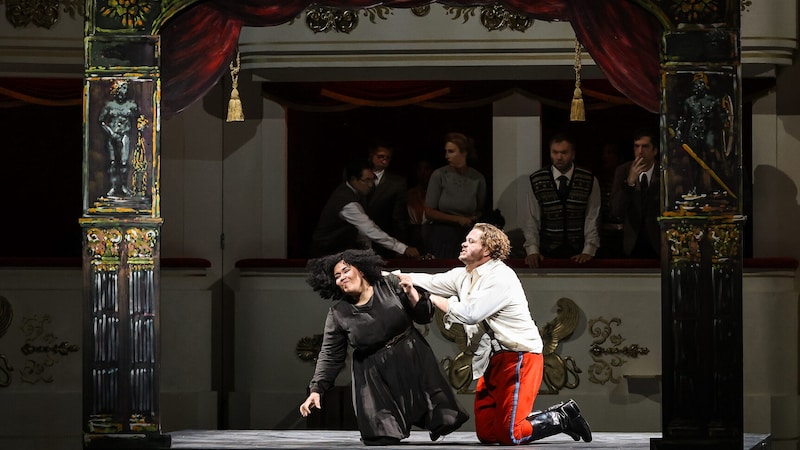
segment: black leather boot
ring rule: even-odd
[[[589,426],[585,419],[581,416],[579,407],[575,401],[571,400],[554,405],[542,412],[536,413],[532,413],[528,418],[533,427],[533,431],[532,440],[536,440],[561,433],[567,434],[577,441],[582,439],[586,442],[592,441],[591,431]]]

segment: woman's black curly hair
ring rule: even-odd
[[[339,262],[343,261],[359,270],[366,281],[372,285],[382,278],[381,271],[385,263],[381,256],[377,255],[371,250],[359,250],[351,249],[334,254],[310,260],[307,265],[309,275],[306,281],[322,298],[337,300],[343,298],[344,294],[336,284],[333,273],[334,268]]]

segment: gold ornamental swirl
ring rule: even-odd
[[[573,357],[562,358],[556,351],[560,343],[572,336],[579,322],[580,310],[576,303],[568,298],[561,298],[556,302],[557,312],[556,318],[546,324],[540,331],[543,342],[544,373],[540,393],[555,394],[564,388],[574,389],[578,387],[580,382],[579,375],[581,371],[577,366]]]

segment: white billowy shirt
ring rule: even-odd
[[[491,260],[475,268],[470,274],[464,267],[455,268],[441,274],[410,273],[413,284],[427,290],[431,293],[446,297],[458,296],[458,300],[450,299],[444,325],[448,326],[454,322],[464,324],[465,330],[486,321],[504,350],[541,353],[543,348],[542,339],[531,315],[528,302],[520,281],[515,272],[503,262],[499,260]],[[477,379],[483,375],[488,364],[491,353],[489,334],[484,334],[473,358],[473,378]]]

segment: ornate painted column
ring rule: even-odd
[[[83,420],[84,448],[170,448],[170,437],[161,433],[159,409],[159,337],[160,259],[159,254],[161,223],[159,204],[159,110],[160,88],[159,63],[159,37],[148,32],[160,11],[159,2],[130,0],[116,1],[91,1],[86,2],[85,44],[83,216],[80,220],[83,231],[84,318]]]
[[[741,135],[740,4],[739,0],[680,1],[662,1],[662,10],[674,25],[664,33],[662,47],[661,161],[662,165],[662,350],[662,438],[653,440],[651,447],[656,449],[743,448],[742,288],[743,228]]]

